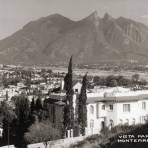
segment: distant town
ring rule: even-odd
[[[99,70],[95,67],[84,65],[82,68],[74,66],[73,61],[71,56],[68,66],[67,64],[68,70],[64,67],[40,67],[34,66],[30,67],[10,65],[1,65],[0,88],[0,146],[8,146],[25,147],[27,144],[29,148],[36,147],[49,147],[50,141],[55,142],[52,146],[62,145],[66,145],[70,147],[77,142],[85,140],[86,137],[90,137],[94,135],[105,135],[107,133],[112,136],[123,132],[128,132],[134,129],[141,127],[147,123],[148,119],[148,84],[146,72],[147,70],[147,66],[142,66],[132,65],[132,69],[126,66],[122,67],[118,66],[114,67],[110,65],[102,66]],[[67,142],[66,139],[69,139],[72,138],[73,142]],[[61,144],[58,139],[64,139]],[[127,73],[120,73],[126,69]],[[39,146],[42,142],[44,145]]]

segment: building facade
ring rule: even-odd
[[[115,126],[120,125],[128,125],[143,124],[147,121],[148,113],[148,90],[146,90],[134,91],[128,88],[116,87],[112,88],[108,88],[87,90],[87,120],[86,135],[98,134],[104,127],[108,127],[110,129]],[[61,103],[65,97],[66,94],[64,93],[59,92],[51,95],[50,98],[58,100],[58,103],[56,100],[56,106],[54,102],[54,106],[58,109],[51,113],[55,116],[52,117],[54,120],[57,119],[56,124],[58,125],[62,124],[63,114],[64,103],[61,104]],[[79,96],[81,89],[82,84],[79,82],[74,84],[73,87],[74,93],[73,97],[74,117],[76,120],[77,116],[77,100]],[[60,110],[60,114],[59,116],[59,112]]]
[[[100,132],[104,127],[108,127],[110,130],[113,126],[122,125],[128,125],[143,124],[147,122],[148,112],[148,92],[147,90],[139,91],[131,91],[127,89],[127,92],[124,92],[120,91],[114,92],[114,87],[113,91],[108,93],[104,92],[104,94],[97,93],[87,94],[88,98],[87,103],[87,124],[86,133],[87,135],[96,134]]]

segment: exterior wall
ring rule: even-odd
[[[78,97],[75,93],[73,96],[73,103],[74,113],[74,117],[76,120],[77,116],[77,99]]]
[[[55,123],[55,104],[53,103],[47,103],[48,113],[50,122],[53,123]]]
[[[102,128],[106,126],[109,127],[111,123],[111,119],[113,121],[113,125],[117,124],[117,117],[116,119],[117,113],[117,104],[107,103],[97,102],[99,103],[95,103],[89,104],[87,106],[87,123],[86,134],[89,135],[94,134],[98,134],[101,130]],[[94,113],[92,115],[91,111],[91,107],[92,105],[94,109]],[[113,105],[113,110],[110,110],[109,105]],[[92,123],[91,123],[93,120],[94,124],[92,128]],[[102,108],[103,105],[105,105],[105,109]]]
[[[82,85],[81,83],[77,82],[73,87],[73,91],[76,93],[80,94]],[[77,93],[76,91],[77,89]]]
[[[0,147],[1,148],[15,148],[15,146],[13,145],[8,145],[10,146],[6,146]]]
[[[105,126],[109,127],[110,129],[111,127],[112,126],[113,126],[117,124],[117,118],[116,120],[117,116],[117,110],[118,112],[117,108],[117,104],[115,103],[110,103],[112,102],[108,103],[110,102],[106,103],[105,104],[105,111],[106,115],[105,118],[106,116],[105,121]],[[113,109],[110,109],[110,105],[114,106],[113,107]],[[112,125],[111,124],[112,121]]]
[[[62,110],[64,110],[64,106],[62,105],[60,105],[56,104],[55,107],[55,112],[54,117],[55,115],[54,123],[55,127],[61,132],[63,127],[63,120],[64,116],[63,115],[64,111]],[[61,135],[62,135],[62,134],[61,133]]]
[[[0,137],[2,137],[3,131],[2,127],[1,129],[0,127]]]
[[[48,144],[47,148],[70,148],[71,146],[72,145],[77,143],[78,142],[82,141],[87,137],[83,136],[80,136],[82,137],[75,137],[62,139],[51,141],[48,142]],[[36,144],[31,144],[27,145],[27,148],[45,148],[45,145],[42,143],[34,143]]]
[[[105,125],[108,126],[109,125],[109,121],[111,120],[115,120],[113,121],[116,122],[117,109],[117,105],[114,103],[104,103],[100,102],[99,105],[99,118],[105,118]],[[113,105],[113,110],[110,109],[110,105]],[[102,109],[103,104],[105,107],[105,109]]]
[[[142,124],[145,122],[143,121],[142,120],[142,116],[147,116],[148,114],[148,100],[141,100],[143,101],[130,102],[126,102],[118,103],[117,106],[117,111],[118,109],[116,120],[117,120],[117,124],[121,124],[121,120],[122,120],[124,125],[127,121],[127,120],[129,121],[129,125],[132,125],[133,123],[133,119],[135,119],[135,124]],[[123,104],[130,104],[130,112],[123,112]],[[146,110],[143,110],[142,107],[142,102],[146,102]]]
[[[86,135],[98,134],[101,130],[105,126],[110,128],[117,125],[121,124],[121,120],[122,120],[122,124],[126,124],[128,120],[129,125],[132,125],[134,120],[135,122],[134,124],[144,123],[144,117],[147,117],[148,115],[148,99],[137,98],[141,101],[132,101],[129,95],[129,101],[121,100],[125,102],[120,102],[111,101],[111,99],[109,99],[104,102],[96,102],[100,100],[104,97],[103,95],[102,98],[99,95],[98,97],[98,93],[88,93],[87,96],[89,98],[89,102],[87,105],[87,120]],[[64,117],[61,115],[55,116],[59,113],[59,109],[61,113],[62,112],[62,108],[56,108],[52,106],[54,104],[51,104],[49,112],[50,115],[51,113],[51,120],[54,119],[60,119],[60,120]],[[79,93],[77,93],[81,90],[81,86],[80,83],[76,83],[78,84],[74,85],[73,90],[78,89],[78,92],[73,95],[73,103],[75,119],[77,118],[76,114],[77,108],[76,103],[77,105],[77,100]],[[123,104],[130,104],[130,112],[123,112]],[[142,102],[146,102],[146,108],[144,111],[142,108]],[[55,121],[52,122],[58,124],[61,122],[61,121],[58,120],[57,122]],[[121,101],[119,96],[119,100],[117,95],[116,100]],[[106,106],[104,110],[102,106]],[[110,105],[114,106],[113,107],[112,109]],[[91,108],[93,108],[93,111],[91,111]],[[134,96],[137,97],[137,95]],[[128,100],[128,98],[125,99]]]
[[[103,127],[104,126],[108,126],[106,127],[110,128],[117,125],[121,125],[121,121],[122,119],[122,124],[127,124],[127,121],[129,121],[129,125],[137,124],[141,124],[145,123],[144,118],[145,116],[145,119],[148,119],[148,100],[140,100],[142,101],[124,102],[119,102],[115,103],[109,102],[106,103],[100,102],[91,103],[87,105],[87,122],[86,135],[97,134],[100,132]],[[130,104],[130,112],[123,112],[123,104]],[[142,109],[142,102],[146,102],[146,110]],[[94,109],[93,113],[91,113],[91,107],[95,108]],[[110,105],[113,105],[113,110],[110,109]],[[105,109],[103,109],[102,105],[105,105]]]
[[[87,107],[87,122],[86,135],[97,134],[98,134],[101,129],[101,125],[100,127],[101,123],[101,119],[97,118],[97,107],[96,103],[92,103],[94,104],[88,104]],[[93,113],[91,113],[90,108],[93,107],[94,109]]]

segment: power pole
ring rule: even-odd
[[[8,138],[8,148],[9,148],[10,140],[9,135],[10,137],[9,128],[10,130],[9,125],[9,121],[8,124],[8,136],[7,134]]]

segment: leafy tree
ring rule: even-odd
[[[7,77],[6,79],[7,73],[4,73],[2,76],[2,83],[4,87],[7,87],[8,86]]]
[[[49,120],[47,120],[40,122],[36,121],[33,125],[30,126],[27,133],[25,133],[25,140],[30,143],[36,143],[43,142],[45,146],[45,148],[47,148],[48,144],[48,141],[53,140],[60,138],[60,132],[52,126],[52,125]]]
[[[133,76],[132,74],[132,79],[134,82],[138,82],[140,76],[138,75],[140,74],[134,74]]]
[[[140,85],[144,87],[146,84],[147,86],[147,81],[146,80],[142,80],[139,82],[139,86]]]
[[[66,91],[66,98],[65,102],[64,117],[64,124],[65,130],[70,129],[74,128],[73,127],[74,121],[74,116],[73,101],[73,95],[72,80],[72,55],[69,62],[68,71],[68,73],[66,75],[64,79],[65,84],[64,87]]]
[[[0,104],[0,115],[2,118],[7,111],[8,109],[8,103],[7,105],[6,101],[2,101]]]
[[[109,75],[106,79],[106,84],[107,86],[111,86],[112,88],[112,81],[115,80],[115,76],[111,75]]]
[[[100,81],[101,78],[98,76],[94,76],[93,81],[95,84],[99,85]]]
[[[110,81],[110,86],[112,87],[116,87],[118,84],[116,79],[114,79]]]
[[[83,78],[81,91],[78,101],[78,121],[80,128],[80,133],[83,135],[85,135],[85,128],[87,125],[87,108],[86,104],[87,98],[86,90],[87,86],[87,73]]]

